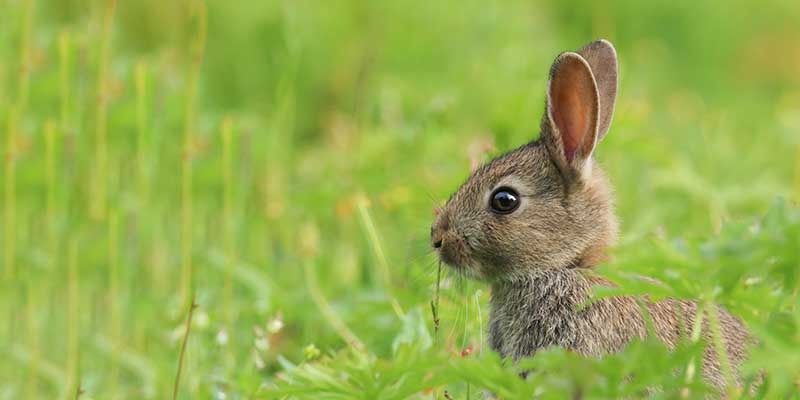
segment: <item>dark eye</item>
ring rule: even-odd
[[[507,214],[513,212],[519,205],[519,194],[514,190],[507,187],[502,187],[495,190],[490,197],[490,208],[495,212],[501,214]]]

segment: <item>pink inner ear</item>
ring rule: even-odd
[[[554,76],[551,85],[551,95],[553,119],[560,134],[566,161],[571,162],[582,145],[591,145],[592,138],[587,136],[593,135],[592,120],[592,109],[597,107],[597,101],[593,81],[588,68],[577,59],[566,59],[559,67],[558,71]]]
[[[579,88],[580,84],[577,80],[571,80],[563,83],[565,87],[562,87],[554,93],[553,103],[554,116],[555,122],[560,132],[564,149],[565,156],[568,162],[572,161],[581,145],[585,133],[589,131],[589,119],[586,105],[582,101]]]

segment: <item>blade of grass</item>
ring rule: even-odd
[[[713,304],[708,304],[704,307],[707,311],[708,319],[712,334],[714,349],[726,381],[727,398],[738,398],[737,386],[725,343],[721,331],[719,320],[720,307]]]
[[[82,384],[79,377],[78,382],[78,384],[75,391],[74,399],[77,400],[79,399],[84,392],[84,391],[82,388]]]
[[[40,377],[42,382],[46,383],[53,387],[61,389],[70,384],[65,372],[59,368],[59,366],[42,358],[43,354],[35,354],[18,345],[10,348],[8,352],[10,358],[15,359],[18,363],[29,366],[30,371]],[[30,398],[39,398],[37,397],[27,397]]]
[[[303,259],[303,266],[307,288],[312,299],[326,321],[347,344],[360,351],[364,351],[365,347],[363,343],[347,326],[331,306],[323,294],[319,284],[314,263],[318,251],[319,239],[319,234],[318,229],[314,223],[305,223],[299,231],[300,253]]]
[[[706,307],[706,302],[698,302],[690,337],[690,342],[695,343],[700,340],[702,328]],[[697,360],[693,356],[687,365],[685,382],[687,386],[693,383],[697,370]],[[690,394],[687,389],[686,396]]]
[[[98,334],[92,344],[99,353],[106,355],[108,358],[117,357],[121,369],[126,371],[137,380],[136,386],[141,392],[144,398],[154,398],[156,393],[156,384],[157,378],[156,369],[153,363],[155,361],[150,359],[143,354],[137,352],[132,348],[126,348],[124,344],[120,344],[114,343],[106,337]]]
[[[139,207],[143,208],[147,205],[148,193],[147,156],[149,149],[147,146],[147,137],[148,131],[147,127],[148,115],[147,101],[148,65],[141,59],[136,65],[135,70],[136,106],[137,157],[137,184],[139,200]]]
[[[72,54],[71,51],[71,37],[69,31],[63,31],[59,34],[58,43],[59,71],[59,100],[60,112],[59,121],[61,133],[66,134],[69,130],[70,117],[71,93],[70,87],[71,65]]]
[[[80,386],[78,373],[79,363],[79,288],[78,253],[78,240],[73,236],[68,246],[68,253],[67,257],[68,263],[67,314],[68,318],[67,339],[67,377],[68,381],[66,387],[67,393],[73,393],[73,386],[77,386],[77,390]]]
[[[477,311],[479,323],[479,328],[478,332],[479,336],[478,347],[479,348],[478,355],[482,355],[483,345],[484,342],[483,335],[484,330],[483,325],[483,320],[479,297],[482,295],[482,290],[477,290],[474,295],[475,307]]]
[[[15,107],[11,107],[8,118],[7,142],[5,159],[4,178],[4,262],[5,279],[10,282],[14,279],[15,273],[16,246],[15,242],[16,232],[15,210],[16,206],[16,172],[15,167],[16,149],[16,122],[17,116]]]
[[[54,264],[56,262],[57,246],[57,242],[58,238],[57,233],[56,209],[57,205],[56,193],[57,187],[56,181],[57,173],[57,161],[56,157],[57,139],[57,134],[55,122],[49,119],[45,125],[46,157],[46,215],[49,253]]]
[[[368,210],[368,200],[366,195],[360,194],[357,197],[356,202],[362,224],[366,232],[368,240],[377,260],[378,270],[382,279],[382,283],[389,299],[389,301],[397,317],[402,320],[405,315],[399,303],[394,296],[391,284],[389,265],[379,239],[378,234]]]
[[[16,194],[16,176],[17,138],[19,126],[19,122],[25,114],[28,99],[30,71],[32,67],[31,62],[31,47],[30,43],[31,29],[33,22],[33,0],[25,0],[23,7],[23,20],[20,35],[19,66],[17,76],[17,90],[15,102],[9,111],[7,123],[7,143],[5,159],[5,207],[4,219],[5,255],[4,259],[5,275],[9,281],[14,278],[16,271],[16,222],[15,218]]]
[[[101,220],[106,218],[107,186],[108,158],[107,139],[107,113],[109,97],[109,85],[108,68],[110,53],[111,30],[116,6],[116,0],[109,0],[104,13],[100,38],[100,52],[98,60],[98,69],[95,110],[95,156],[92,181],[93,185],[93,195],[90,202],[90,217],[95,220]]]
[[[27,329],[27,335],[28,347],[32,356],[28,369],[28,376],[26,381],[25,390],[26,398],[37,398],[37,387],[38,383],[37,376],[38,365],[40,351],[39,346],[39,324],[37,320],[38,298],[38,293],[36,293],[38,285],[34,284],[29,284],[27,290],[27,305],[26,309]]]
[[[442,270],[441,261],[439,261],[437,265],[437,274],[435,290],[434,294],[434,298],[431,302],[431,308],[434,325],[434,342],[438,342],[438,335],[440,323],[439,314],[440,288],[441,282],[441,278]]]
[[[196,100],[200,69],[202,63],[206,39],[206,8],[203,2],[193,2],[196,24],[196,28],[190,48],[191,61],[189,67],[184,107],[184,143],[182,163],[181,220],[181,257],[182,261],[181,272],[181,299],[186,299],[192,286],[193,274],[192,251],[192,214],[193,210],[192,193],[192,175],[193,141],[195,133],[196,105]]]
[[[795,166],[794,187],[795,201],[800,204],[800,144],[797,143],[795,153]]]
[[[20,42],[20,62],[17,79],[17,95],[16,99],[17,117],[21,119],[21,115],[25,115],[29,92],[29,85],[30,73],[32,67],[31,30],[33,23],[33,0],[25,0],[23,7],[23,21],[21,29]]]
[[[236,253],[234,241],[233,188],[234,175],[232,158],[233,124],[232,117],[228,116],[223,119],[221,127],[221,132],[223,144],[223,221],[224,228],[223,236],[226,264],[224,271],[223,286],[223,305],[225,312],[226,320],[226,324],[230,325],[232,316],[231,309],[231,292],[232,288],[231,275],[231,270],[234,266],[236,262]]]
[[[360,351],[364,351],[366,348],[363,343],[347,326],[330,305],[321,291],[314,266],[311,261],[306,261],[303,266],[304,268],[306,284],[312,299],[324,318],[328,323],[345,342],[349,345]]]
[[[191,329],[194,310],[198,307],[194,297],[192,298],[186,321],[185,330],[180,350],[177,368],[172,395],[172,400],[176,400],[178,395],[180,380],[183,368],[184,359]]]
[[[116,211],[112,211],[109,216],[108,225],[108,244],[109,284],[109,297],[110,311],[109,328],[110,335],[115,345],[115,350],[113,354],[108,384],[110,393],[117,393],[117,389],[119,374],[119,358],[118,349],[122,341],[121,328],[121,314],[119,282],[119,259],[118,255],[119,247],[118,237],[119,233],[118,220],[118,215]]]

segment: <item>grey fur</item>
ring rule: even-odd
[[[579,53],[564,53],[557,58],[551,71],[547,105],[539,139],[498,157],[473,173],[449,200],[432,224],[432,242],[443,262],[469,276],[490,283],[492,289],[489,340],[491,347],[505,357],[515,360],[550,346],[560,346],[588,356],[600,356],[622,350],[632,338],[644,338],[648,332],[636,298],[622,296],[599,300],[584,308],[580,308],[591,296],[594,285],[613,285],[593,273],[592,267],[606,259],[606,250],[616,241],[618,225],[613,209],[613,194],[605,175],[590,157],[595,145],[609,127],[613,110],[617,87],[617,58],[612,45],[605,40],[586,45]],[[642,299],[651,317],[658,337],[670,347],[686,336],[696,317],[696,302],[673,300],[652,302]],[[558,90],[581,90],[571,99],[580,98],[585,109],[595,114],[567,113],[568,118],[590,118],[576,122],[589,128],[578,142],[579,150],[573,160],[565,156],[565,145],[557,122],[552,116],[564,105],[551,104]],[[720,324],[729,359],[736,368],[746,358],[746,348],[751,339],[743,322],[719,307]],[[520,194],[521,202],[517,211],[504,215],[493,213],[489,208],[489,196],[497,187],[510,186]],[[703,376],[714,386],[723,387],[725,382],[718,358],[708,345],[703,364]],[[705,315],[701,336],[708,342],[711,338]],[[565,126],[577,126],[571,120]],[[554,79],[567,84],[554,84]]]

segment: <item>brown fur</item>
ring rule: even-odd
[[[591,268],[606,259],[606,251],[617,239],[618,223],[613,210],[613,194],[605,175],[591,157],[594,147],[609,129],[617,90],[617,58],[612,44],[597,40],[577,53],[566,52],[557,58],[551,71],[546,108],[539,139],[503,155],[474,172],[449,200],[432,225],[432,241],[443,261],[464,274],[490,283],[492,288],[489,340],[493,349],[513,360],[533,355],[537,350],[551,346],[560,346],[588,356],[598,356],[619,351],[632,339],[646,337],[647,328],[639,305],[634,297],[615,297],[599,300],[584,308],[579,307],[592,297],[593,286],[611,284],[593,274]],[[689,334],[697,313],[697,303],[670,299],[659,302],[644,302],[653,322],[657,336],[670,347]],[[749,334],[741,321],[719,308],[720,325],[730,361],[736,368],[745,358]],[[489,196],[498,187],[512,187],[520,196],[520,206],[510,214],[493,213],[489,207]],[[709,345],[702,364],[706,381],[719,388],[725,383],[718,358]],[[701,337],[710,343],[711,337],[705,315]]]

